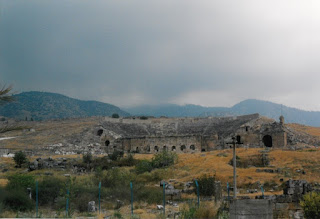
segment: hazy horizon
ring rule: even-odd
[[[144,0],[130,1],[86,1],[82,0],[52,1],[31,0],[27,1],[9,0],[0,0],[0,84],[13,84],[15,92],[32,91],[42,91],[59,93],[67,96],[84,100],[95,100],[113,104],[122,108],[138,105],[156,105],[169,103],[181,105],[191,104],[211,107],[215,106],[230,107],[246,99],[264,100],[308,111],[320,111],[320,103],[316,101],[319,92],[320,66],[318,59],[320,52],[320,2],[314,0],[306,2],[293,0],[277,1],[248,0],[236,1],[214,1],[204,0],[200,2],[177,0],[148,1]]]

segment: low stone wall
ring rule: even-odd
[[[267,200],[263,199],[246,199],[242,200],[232,200],[230,203],[230,219],[258,219],[256,218],[263,219],[273,219],[273,205],[272,201]]]

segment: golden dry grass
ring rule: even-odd
[[[289,124],[285,125],[299,132],[305,133],[316,137],[320,137],[320,127],[316,127],[301,125],[302,124],[291,123],[293,124]]]
[[[17,150],[32,149],[38,149],[48,145],[63,142],[66,138],[70,137],[75,134],[79,134],[80,133],[87,128],[93,127],[99,123],[99,117],[90,117],[92,118],[76,119],[60,120],[56,121],[36,122],[21,122],[16,125],[22,126],[26,126],[35,129],[35,132],[25,131],[22,130],[12,131],[0,134],[0,137],[17,137],[15,138],[1,141],[1,148],[5,148]]]

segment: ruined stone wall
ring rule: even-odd
[[[209,151],[228,148],[233,136],[237,137],[242,142],[244,147],[259,147],[282,148],[287,146],[287,134],[282,124],[259,117],[260,116],[256,114],[244,116],[221,118],[154,118],[146,120],[134,119],[106,119],[99,127],[96,131],[97,135],[101,131],[101,145],[106,146],[106,150],[109,154],[116,150],[121,150],[125,152],[148,153],[156,153],[163,150],[172,151],[179,153],[187,153]]]
[[[156,137],[134,138],[130,138],[122,139],[122,149],[126,152],[148,153],[152,153],[151,154],[166,150],[169,151],[174,151],[178,153],[184,153],[201,152],[201,136],[168,136],[164,137]]]

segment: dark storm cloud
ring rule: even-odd
[[[0,78],[7,83],[14,83],[16,90],[40,90],[57,92],[83,99],[94,99],[113,103],[119,105],[172,102],[177,103],[195,103],[205,105],[230,105],[247,98],[255,98],[271,100],[309,109],[320,109],[313,101],[315,93],[319,92],[317,84],[320,65],[317,59],[320,54],[319,3],[312,1],[305,3],[297,1],[180,1],[167,0],[157,1],[53,1],[27,1],[1,0],[0,29]]]

